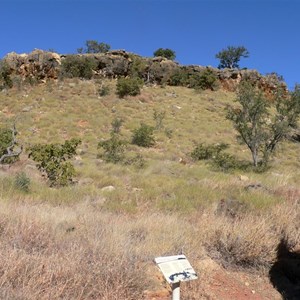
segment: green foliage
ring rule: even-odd
[[[156,130],[160,130],[164,127],[163,122],[163,121],[165,118],[166,112],[164,111],[159,111],[155,109],[153,114],[153,118],[156,123],[155,128]]]
[[[120,118],[116,118],[112,121],[111,126],[112,124],[112,133],[114,133],[119,134],[120,132],[121,127],[124,121],[124,120]]]
[[[38,144],[33,146],[29,148],[29,157],[39,164],[36,165],[40,171],[47,176],[50,186],[65,186],[72,183],[72,179],[75,175],[75,171],[74,167],[71,162],[67,161],[70,159],[76,154],[76,147],[82,142],[78,139],[74,138],[66,141],[64,144]]]
[[[99,95],[99,96],[103,97],[109,95],[110,91],[110,90],[109,86],[105,85],[103,86],[101,86],[98,91]]]
[[[268,166],[269,159],[275,150],[277,145],[284,139],[290,130],[291,126],[295,126],[300,114],[300,88],[297,84],[294,91],[289,96],[280,86],[275,90],[273,102],[266,98],[263,92],[247,81],[242,81],[239,87],[236,101],[240,104],[240,108],[228,106],[227,110],[227,118],[233,122],[234,127],[238,133],[238,140],[246,145],[251,152],[254,167],[258,167],[262,165]]]
[[[91,79],[93,75],[93,71],[96,67],[96,62],[94,58],[92,57],[87,57],[76,55],[68,55],[63,61],[62,59],[61,71],[61,75],[62,77],[73,78],[77,77],[85,79]]]
[[[235,156],[231,155],[227,153],[222,152],[218,152],[215,156],[212,157],[212,166],[218,170],[219,170],[223,172],[227,172],[234,169],[239,168],[240,168],[240,165]]]
[[[164,57],[170,60],[174,60],[176,58],[176,54],[175,51],[172,50],[168,48],[161,48],[157,49],[154,53],[154,57],[160,57],[158,56]]]
[[[155,144],[155,140],[153,135],[154,129],[152,126],[147,125],[143,123],[141,123],[140,127],[134,130],[133,133],[132,140],[132,144],[134,144],[143,147],[151,147]]]
[[[220,60],[219,68],[228,68],[232,69],[235,68],[239,68],[239,64],[238,64],[242,56],[246,58],[249,57],[249,53],[247,49],[243,46],[233,47],[235,46],[228,46],[227,49],[224,49],[218,53],[217,53],[215,57]]]
[[[197,145],[191,154],[191,157],[195,160],[206,160],[211,159],[219,154],[220,154],[220,152],[228,148],[228,144],[222,143],[214,145],[206,145],[202,143],[201,143]]]
[[[178,70],[177,70],[171,75],[168,83],[171,85],[176,86],[185,86],[191,88],[202,90],[208,89],[212,90],[216,90],[218,87],[218,78],[214,71],[208,68],[202,71],[194,71],[186,68],[182,68]]]
[[[135,78],[119,78],[117,82],[116,88],[116,92],[119,97],[122,98],[127,95],[134,96],[140,94],[140,91],[143,85],[143,81],[139,78],[133,77]]]
[[[17,189],[26,193],[30,192],[29,191],[31,181],[29,177],[27,176],[25,172],[19,172],[21,173],[17,173],[17,176],[16,174],[14,184]]]
[[[145,167],[146,166],[146,162],[144,158],[141,154],[137,153],[134,157],[126,159],[125,164],[128,165],[132,165],[139,169],[141,169]]]
[[[129,68],[129,73],[130,77],[134,78],[135,77],[140,78],[144,78],[146,81],[145,75],[147,72],[148,67],[145,60],[141,57],[136,55],[130,55],[131,61],[132,61]]]
[[[102,42],[100,43],[95,40],[87,40],[85,44],[86,46],[86,48],[81,48],[77,49],[78,53],[105,53],[109,51],[111,47],[110,45]]]
[[[111,134],[111,138],[107,140],[98,142],[98,149],[101,148],[105,151],[104,152],[101,156],[106,162],[114,163],[118,163],[123,161],[125,156],[124,155],[126,147],[126,142],[120,138],[119,134],[112,132]]]
[[[12,88],[13,86],[13,82],[10,76],[11,75],[11,71],[10,68],[5,60],[0,60],[0,90],[1,90],[5,88]]]

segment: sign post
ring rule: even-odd
[[[198,278],[196,273],[190,264],[185,255],[174,255],[176,256],[156,257],[155,261],[167,281],[172,287],[172,300],[180,300],[180,281],[188,281],[193,280]]]

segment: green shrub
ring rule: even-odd
[[[117,82],[116,88],[117,90],[116,92],[119,97],[122,98],[127,95],[134,96],[140,94],[140,90],[143,84],[143,81],[139,78],[133,77],[135,78],[119,78]]]
[[[98,142],[98,149],[101,148],[104,150],[104,153],[100,155],[106,162],[117,163],[122,162],[124,159],[125,155],[124,155],[126,147],[126,142],[120,138],[119,134],[112,132],[111,134],[111,138],[107,140]]]
[[[207,69],[201,71],[197,71],[186,68],[182,68],[177,70],[171,75],[169,80],[168,83],[173,86],[185,86],[185,87],[203,90],[207,89],[214,90],[218,89],[218,78],[216,74],[212,69],[206,68]]]
[[[156,123],[155,128],[156,130],[160,130],[164,127],[163,124],[163,120],[165,119],[166,113],[165,111],[159,111],[155,109],[153,114],[153,118]]]
[[[114,133],[119,134],[120,132],[121,127],[124,121],[124,120],[120,118],[116,118],[112,121],[111,126],[112,124],[112,128],[111,132]]]
[[[143,123],[141,123],[140,127],[134,130],[132,138],[132,144],[134,144],[143,147],[150,147],[154,145],[155,144],[155,140],[153,135],[154,129],[152,126],[147,125]]]
[[[148,67],[146,61],[142,57],[135,55],[131,54],[133,55],[130,55],[131,63],[129,69],[129,73],[130,77],[135,78],[135,77],[139,78],[143,78],[146,80],[147,69]]]
[[[103,85],[105,86],[101,86],[98,91],[99,95],[99,96],[103,97],[109,95],[110,91],[110,90],[109,86]]]
[[[73,178],[75,174],[75,170],[73,164],[67,160],[71,159],[76,153],[76,147],[82,142],[78,139],[74,138],[66,141],[64,144],[38,144],[33,146],[29,148],[29,155],[37,164],[38,169],[46,176],[49,181],[50,186],[65,186],[71,183]]]
[[[93,71],[96,67],[96,62],[94,58],[93,57],[89,57],[76,55],[69,55],[62,61],[61,70],[61,77],[74,78],[76,77],[86,79],[91,79],[93,75]]]
[[[212,159],[212,165],[218,170],[225,172],[235,169],[239,167],[239,164],[237,160],[234,156],[227,153],[220,152],[216,154],[218,155],[213,156]]]
[[[5,88],[12,88],[13,86],[13,82],[10,75],[11,75],[11,71],[10,68],[5,60],[0,60],[0,90],[4,89]]]
[[[14,184],[16,188],[24,192],[28,193],[29,191],[30,183],[31,183],[30,179],[26,174],[25,172],[20,172],[19,174],[18,172],[15,178]]]
[[[109,51],[111,47],[110,45],[102,42],[100,44],[98,41],[94,40],[87,40],[85,44],[87,46],[84,48],[79,48],[77,49],[78,53],[105,53]]]
[[[194,88],[203,90],[208,89],[212,90],[213,91],[217,89],[218,87],[218,80],[217,76],[212,70],[207,68],[202,72],[199,75],[196,81],[195,80]]]
[[[158,49],[154,52],[154,56],[157,57],[162,56],[160,57],[164,57],[170,60],[174,60],[176,58],[176,54],[175,51],[168,48],[160,48]]]
[[[126,159],[125,164],[128,165],[132,165],[139,169],[141,169],[145,167],[146,165],[146,161],[142,155],[138,153],[134,157]]]
[[[222,143],[214,145],[205,145],[202,143],[201,143],[197,145],[191,154],[191,157],[195,160],[206,160],[211,159],[215,156],[216,156],[222,151],[228,148],[228,144]]]

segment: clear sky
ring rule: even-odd
[[[76,53],[78,48],[83,47],[86,40],[94,40],[110,44],[113,49],[123,49],[145,56],[153,56],[153,52],[160,47],[173,49],[177,54],[176,61],[182,64],[189,64],[218,66],[218,61],[215,57],[216,53],[230,45],[235,46],[244,45],[250,53],[250,57],[241,60],[240,66],[256,69],[263,74],[276,72],[284,77],[291,89],[300,79],[300,0],[110,0],[0,0],[1,15],[0,19],[1,37],[0,58],[12,51],[19,53],[29,52],[36,48],[47,50],[52,48],[59,53]]]

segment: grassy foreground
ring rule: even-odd
[[[287,238],[292,248],[300,245],[300,221],[299,198],[300,171],[299,144],[287,142],[281,146],[274,159],[270,170],[262,174],[236,171],[229,173],[217,172],[204,162],[192,162],[189,155],[197,142],[212,143],[222,142],[230,144],[229,152],[236,155],[241,159],[250,159],[250,154],[245,147],[237,144],[232,126],[225,118],[224,109],[227,103],[231,103],[236,95],[220,90],[216,92],[206,91],[199,93],[189,89],[170,87],[145,87],[140,96],[119,99],[114,95],[115,81],[104,82],[110,89],[110,95],[99,97],[98,90],[101,83],[94,81],[65,80],[66,81],[2,92],[0,98],[2,104],[0,116],[1,123],[7,124],[17,117],[18,137],[25,147],[38,142],[60,142],[73,137],[80,137],[83,142],[74,163],[78,173],[76,185],[59,189],[50,189],[24,154],[19,162],[7,170],[1,170],[0,183],[0,277],[0,299],[142,299],[144,290],[154,288],[151,271],[153,258],[157,256],[185,253],[196,269],[203,258],[209,256],[228,267],[253,268],[262,272],[268,269],[276,258],[276,247],[283,236]],[[124,139],[130,140],[132,130],[138,127],[141,121],[154,126],[153,114],[154,110],[166,112],[163,129],[155,132],[157,144],[148,150],[129,145],[128,156],[141,154],[146,162],[145,168],[138,168],[134,165],[108,164],[97,158],[99,140],[108,138],[112,120],[117,117],[125,120],[121,131]],[[30,192],[25,193],[16,189],[14,183],[15,173],[24,170],[31,179]],[[183,294],[186,299],[197,299],[197,285]],[[114,186],[113,192],[102,189],[108,186]],[[246,188],[253,184],[259,188]]]

